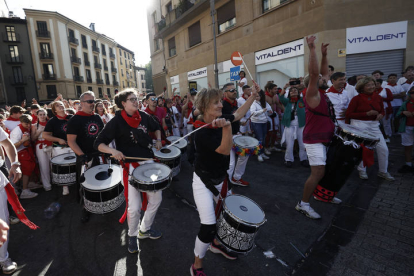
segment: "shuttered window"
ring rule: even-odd
[[[191,47],[197,44],[201,43],[201,34],[200,21],[197,22],[189,27],[188,29],[189,39],[189,47]]]
[[[174,37],[168,40],[169,56],[170,57],[171,57],[175,55],[176,55],[176,48],[175,41],[175,37]]]

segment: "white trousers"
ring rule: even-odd
[[[36,156],[39,164],[39,168],[41,176],[42,183],[44,188],[51,188],[50,175],[50,165],[51,153],[49,152],[44,151],[44,148],[40,149],[41,144],[37,144],[36,147]]]
[[[385,134],[389,137],[393,136],[392,135],[392,131],[391,120],[393,116],[390,114],[388,119],[387,120],[385,115],[382,119],[382,121],[384,128]]]
[[[150,192],[146,192],[148,203],[147,208],[145,212],[140,227],[141,209],[142,205],[141,192],[136,189],[135,187],[128,183],[128,209],[127,213],[128,227],[128,235],[131,237],[137,236],[139,231],[144,232],[150,230],[152,225],[155,218],[156,213],[162,201],[162,191]],[[130,165],[129,174],[132,175],[134,167]],[[145,162],[140,162],[140,165],[147,163],[153,163],[153,161],[149,161]],[[132,179],[130,175],[128,180]],[[124,186],[127,184],[123,182]]]
[[[1,176],[0,177],[0,217],[3,221],[9,225],[9,214],[7,204],[7,195],[5,189],[4,189],[6,184],[8,183],[5,176],[4,176],[2,172],[0,172]],[[2,262],[6,260],[9,256],[7,249],[8,249],[9,235],[9,229],[8,232],[8,236],[7,240],[0,248],[0,262]]]
[[[240,180],[244,174],[245,173],[245,169],[249,158],[249,156],[236,156],[236,155],[235,151],[231,150],[230,153],[230,161],[229,168],[227,172],[229,176],[230,180],[232,177],[236,180]],[[241,136],[242,135],[233,135],[233,139],[235,137]]]
[[[367,121],[355,120],[351,120],[351,125],[355,126],[368,132],[375,136],[379,137],[380,140],[376,147],[377,159],[378,157],[379,172],[385,173],[387,172],[389,151],[383,135],[382,134],[379,128],[379,122],[375,121]],[[363,166],[362,160],[358,167],[358,171],[366,171],[366,167]]]
[[[295,140],[297,139],[299,146],[299,155],[300,161],[306,160],[307,159],[307,155],[305,149],[305,147],[303,141],[303,131],[304,127],[299,128],[298,123],[298,119],[296,115],[295,120],[291,121],[291,123],[290,127],[285,127],[284,131],[284,135],[286,144],[285,161],[287,161],[294,162],[293,149]]]

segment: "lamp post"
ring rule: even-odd
[[[210,0],[210,11],[212,19],[213,36],[214,50],[214,57],[215,67],[214,71],[215,75],[215,86],[217,89],[219,85],[218,78],[218,71],[217,58],[217,54],[216,35],[216,29],[215,24],[216,26],[215,19],[215,13],[214,0]]]

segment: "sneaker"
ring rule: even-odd
[[[42,185],[34,182],[29,182],[28,187],[28,189],[32,190],[33,189],[38,189],[43,187]]]
[[[395,179],[395,178],[391,176],[388,172],[384,173],[380,172],[378,173],[378,177],[380,177],[386,180],[390,181],[394,181]]]
[[[359,171],[359,175],[360,179],[367,180],[368,178],[368,176],[366,172],[364,171]]]
[[[230,260],[234,260],[237,259],[237,255],[233,253],[229,252],[228,251],[223,245],[219,244],[217,245],[212,242],[209,247],[210,251],[217,254],[221,254],[226,258]]]
[[[269,148],[271,151],[280,152],[282,151],[282,149],[278,147],[274,147],[276,146]]]
[[[85,223],[89,221],[90,216],[90,212],[88,211],[84,208],[82,209],[81,222],[84,223]]]
[[[304,214],[308,217],[312,219],[319,219],[322,217],[317,213],[316,213],[312,207],[309,206],[311,205],[301,205],[300,202],[296,205],[295,209],[300,212]]]
[[[412,173],[414,172],[414,168],[405,164],[405,165],[401,167],[398,171],[398,173]]]
[[[31,191],[29,190],[31,189],[26,189],[22,190],[20,197],[22,199],[28,199],[36,197],[38,194]]]
[[[145,232],[142,232],[140,229],[138,237],[140,239],[144,239],[148,238],[153,239],[157,239],[161,238],[162,234],[162,233],[156,230],[151,229]]]
[[[50,187],[44,187],[44,190],[47,192],[52,190],[52,189],[51,185]]]
[[[20,219],[16,217],[12,216],[9,216],[9,221],[10,225],[12,225],[16,224],[20,222]]]
[[[68,186],[63,186],[63,190],[62,194],[65,195],[69,195],[69,190]]]
[[[132,254],[137,253],[138,251],[138,247],[137,236],[131,236],[133,237],[129,237],[128,244],[128,252]]]
[[[249,182],[245,181],[242,179],[237,180],[232,177],[230,181],[231,183],[235,185],[242,186],[246,187],[249,186]]]
[[[260,155],[258,155],[258,160],[259,162],[263,162],[264,161],[262,156]]]
[[[293,164],[293,162],[289,161],[285,161],[285,166],[288,168],[292,168]]]
[[[339,204],[343,201],[339,199],[340,198],[334,197],[332,200],[332,201],[326,203]],[[318,201],[325,202],[327,201],[322,201],[322,200],[314,196],[314,199]]]
[[[267,160],[271,158],[266,155],[267,154],[262,154],[262,158],[265,160]]]
[[[17,265],[14,261],[13,263],[10,258],[9,258],[2,262],[0,262],[0,264],[2,268],[2,272],[5,274],[11,274],[17,269]]]
[[[265,147],[264,152],[266,155],[270,155],[271,153],[272,152],[268,149],[266,148]]]
[[[299,163],[304,167],[309,168],[310,166],[309,161],[307,160],[303,160]]]
[[[192,276],[205,276],[207,275],[203,272],[203,268],[195,269],[194,265],[192,265],[190,269],[190,272]]]

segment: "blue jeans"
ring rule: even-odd
[[[267,123],[256,123],[252,122],[252,127],[257,139],[260,141],[264,149],[266,135],[267,133]],[[263,149],[260,153],[261,154],[263,153]]]

